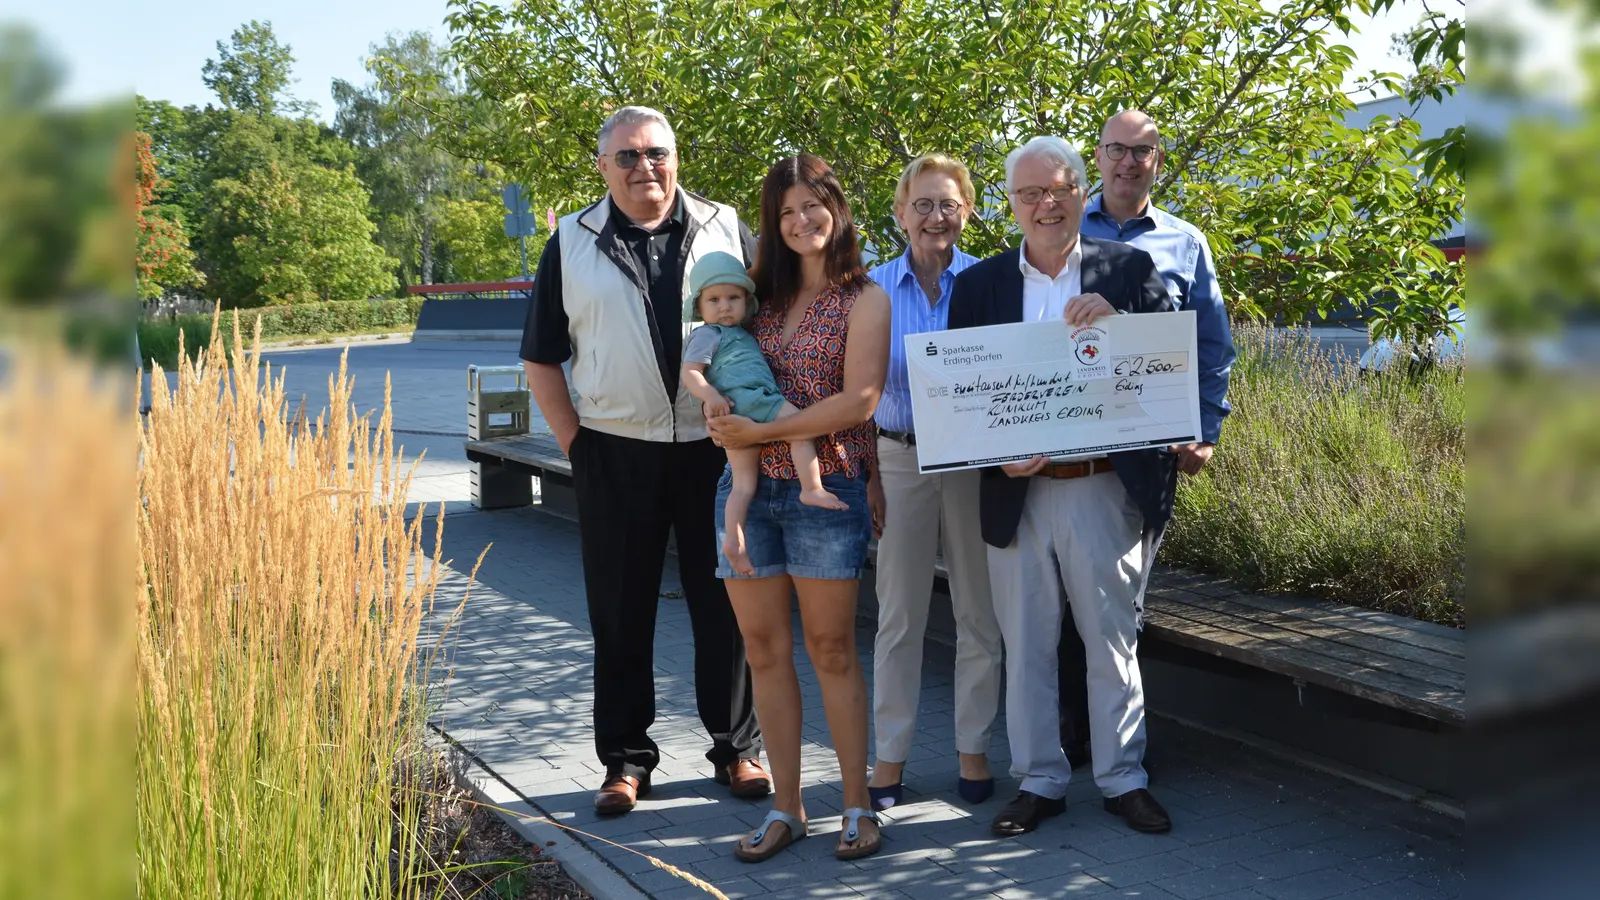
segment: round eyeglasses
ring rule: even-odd
[[[911,208],[919,215],[929,215],[937,209],[943,215],[952,217],[957,215],[963,207],[963,203],[957,200],[947,199],[936,202],[928,198],[920,198],[910,203]]]
[[[1121,161],[1131,151],[1136,162],[1144,163],[1155,153],[1158,148],[1151,145],[1140,145],[1130,146],[1119,143],[1114,142],[1101,145],[1108,158],[1114,161]]]

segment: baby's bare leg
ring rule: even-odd
[[[732,485],[725,509],[725,532],[722,551],[736,573],[750,576],[755,571],[748,558],[744,536],[745,526],[749,508],[755,491],[759,474],[760,450],[760,446],[742,449],[728,449],[727,454],[732,472]]]
[[[800,501],[804,504],[830,509],[844,510],[849,506],[823,487],[821,479],[820,466],[813,440],[790,442],[791,453],[801,485]],[[779,411],[778,418],[788,417],[798,412],[797,408],[786,402]]]

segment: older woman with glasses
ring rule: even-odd
[[[1003,641],[992,604],[985,548],[978,525],[979,471],[920,475],[903,338],[907,334],[946,330],[955,276],[977,260],[956,246],[976,198],[968,168],[948,155],[920,156],[905,167],[896,189],[894,211],[907,239],[907,252],[868,273],[891,298],[892,328],[889,372],[875,417],[879,465],[868,485],[868,498],[879,543],[875,573],[880,622],[874,652],[875,678],[874,707],[876,758],[869,786],[875,808],[884,810],[902,801],[904,770],[915,733],[924,639],[932,591],[936,554],[943,545],[957,630],[955,673],[955,735],[959,761],[958,794],[971,803],[984,802],[995,790],[987,759],[991,725],[997,713]]]

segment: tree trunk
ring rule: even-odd
[[[422,284],[434,284],[434,243],[432,222],[425,214],[422,219],[420,232],[421,264],[420,279]]]

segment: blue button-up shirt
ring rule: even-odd
[[[1196,311],[1198,384],[1201,404],[1202,440],[1214,443],[1219,439],[1222,421],[1231,409],[1226,397],[1231,367],[1236,354],[1211,255],[1205,236],[1195,226],[1148,203],[1144,213],[1120,225],[1102,209],[1102,196],[1096,195],[1086,206],[1081,233],[1089,237],[1128,243],[1150,254],[1179,309]]]
[[[889,365],[884,389],[875,414],[875,422],[883,429],[900,432],[912,432],[914,428],[904,344],[904,335],[947,330],[951,298],[955,276],[979,260],[954,247],[951,265],[939,276],[940,295],[936,302],[930,303],[913,273],[910,252],[871,270],[868,275],[887,292],[891,303],[892,327]]]

